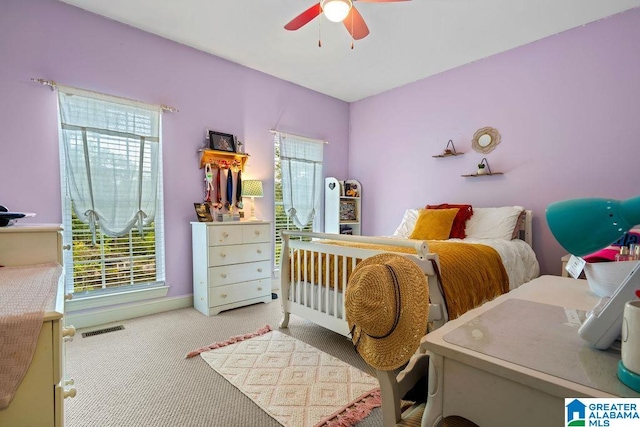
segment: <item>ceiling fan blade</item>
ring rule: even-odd
[[[322,11],[320,3],[315,4],[308,9],[296,17],[286,24],[284,28],[287,30],[297,30],[318,16]]]
[[[348,15],[343,21],[344,26],[349,32],[355,40],[359,40],[365,37],[369,34],[369,30],[363,18],[356,8],[352,7]]]
[[[412,1],[410,0],[356,0],[359,2],[395,2],[408,1]]]

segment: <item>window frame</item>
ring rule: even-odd
[[[273,255],[274,271],[278,274],[280,269],[280,265],[282,248],[282,237],[280,231],[281,230],[315,231],[318,219],[318,215],[315,215],[312,221],[304,228],[300,230],[294,225],[292,220],[288,217],[284,211],[284,204],[282,194],[282,179],[280,155],[280,141],[277,131],[274,135],[274,211],[273,215],[274,221]],[[290,239],[300,240],[294,236]]]
[[[62,136],[62,129],[60,129],[59,146],[63,229],[62,233],[63,245],[63,262],[65,273],[65,292],[73,294],[72,300],[66,302],[68,310],[72,311],[124,303],[167,296],[168,290],[165,281],[165,246],[164,223],[162,149],[161,138],[162,128],[161,113],[159,113],[158,122],[160,137],[158,144],[158,168],[156,201],[157,207],[153,222],[143,228],[154,227],[155,275],[152,280],[144,281],[131,280],[131,274],[135,275],[135,269],[142,267],[140,277],[147,274],[141,265],[129,264],[129,269],[123,269],[124,274],[129,274],[129,280],[106,280],[105,266],[114,258],[105,254],[105,247],[118,246],[124,239],[126,248],[115,257],[132,259],[131,246],[140,249],[148,247],[149,242],[139,241],[135,243],[135,234],[140,233],[136,227],[130,230],[128,236],[115,238],[98,235],[99,223],[96,227],[96,243],[99,243],[100,250],[97,261],[100,266],[100,289],[76,291],[74,284],[74,270],[79,264],[74,262],[74,237],[76,241],[86,233],[89,226],[76,220],[76,224],[83,224],[79,227],[74,227],[72,203],[68,190],[68,180]],[[101,144],[100,136],[92,143]],[[111,240],[111,244],[103,242],[105,237]],[[126,146],[126,134],[121,144]],[[109,144],[115,144],[110,139]]]

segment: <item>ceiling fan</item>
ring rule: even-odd
[[[320,2],[312,6],[287,23],[284,28],[292,31],[297,30],[324,12],[325,16],[330,20],[334,22],[342,22],[347,30],[355,40],[359,40],[365,37],[369,34],[369,30],[363,18],[353,4],[354,1],[365,2],[372,2],[381,3],[388,2],[411,1],[409,0],[320,0]]]

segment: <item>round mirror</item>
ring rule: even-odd
[[[491,152],[500,142],[500,135],[496,129],[489,127],[485,127],[476,131],[473,137],[472,142],[472,148],[477,152],[485,154]]]
[[[487,134],[482,134],[478,139],[478,144],[482,147],[486,147],[490,144],[492,140],[491,136]]]

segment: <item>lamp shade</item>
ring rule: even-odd
[[[323,0],[321,3],[322,8],[325,15],[330,21],[336,22],[340,22],[344,20],[347,16],[352,6],[351,0]]]
[[[242,180],[242,197],[263,197],[263,190],[262,181],[258,180]]]
[[[556,240],[570,253],[577,256],[585,256],[601,249],[613,243],[637,224],[640,224],[640,196],[620,201],[602,198],[595,198],[573,199],[552,203],[547,207],[546,214],[547,222]]]

